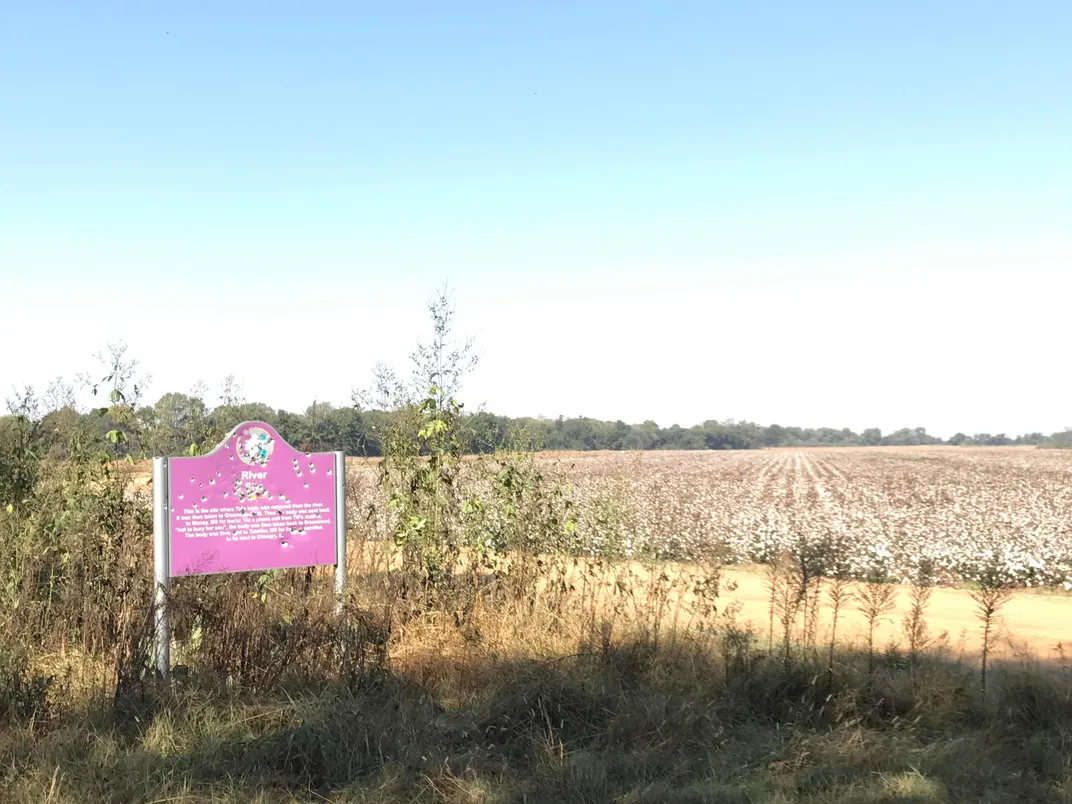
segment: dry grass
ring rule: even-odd
[[[201,672],[177,679],[171,688],[149,688],[134,707],[119,711],[79,692],[49,718],[7,727],[0,735],[0,797],[11,802],[641,802],[981,802],[1072,801],[1072,682],[1023,666],[998,672],[990,699],[982,697],[969,669],[931,654],[922,683],[899,670],[896,658],[885,654],[871,677],[860,654],[841,650],[833,679],[804,658],[785,669],[751,649],[734,652],[733,629],[722,627],[706,638],[680,628],[678,643],[659,642],[623,617],[618,628],[591,644],[583,604],[562,621],[519,605],[478,613],[467,633],[433,616],[398,631],[392,641],[390,665],[371,668],[353,681],[284,679],[270,691],[255,692]],[[364,580],[374,586],[374,566]]]

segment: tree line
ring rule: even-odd
[[[0,432],[18,417],[38,424],[39,443],[55,458],[62,458],[74,435],[99,443],[119,441],[118,452],[138,458],[162,455],[193,454],[211,449],[238,423],[250,420],[267,421],[288,442],[305,451],[344,450],[348,455],[373,457],[382,455],[381,438],[392,416],[388,411],[315,402],[299,414],[263,404],[232,399],[212,407],[198,394],[166,393],[155,404],[137,406],[135,420],[113,421],[107,409],[80,411],[72,403],[49,409],[47,402],[23,395],[9,402],[10,416],[0,417]],[[480,411],[463,415],[466,452],[483,453],[511,447],[549,451],[644,450],[734,450],[791,447],[953,445],[958,446],[1072,446],[1072,432],[1020,435],[959,433],[945,440],[927,433],[925,427],[903,428],[886,434],[874,427],[858,433],[848,428],[812,428],[729,420],[710,420],[692,427],[662,426],[651,420],[636,424],[583,417],[516,418]]]

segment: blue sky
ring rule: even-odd
[[[454,289],[460,330],[477,338],[485,359],[467,387],[469,402],[508,414],[582,415],[690,424],[710,418],[856,427],[927,426],[932,432],[1053,430],[1070,424],[1067,323],[1072,271],[1072,6],[1067,3],[609,3],[138,3],[0,4],[0,261],[2,390],[83,370],[104,343],[124,338],[154,377],[150,396],[237,373],[248,396],[298,410],[314,397],[344,404],[378,359],[401,365],[423,325],[423,302],[447,279]],[[294,334],[266,332],[257,315],[288,308]]]

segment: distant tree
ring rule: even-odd
[[[647,420],[640,424],[633,426],[630,434],[626,440],[625,448],[636,450],[653,450],[662,447],[662,438],[660,429],[654,421]]]
[[[763,445],[769,447],[778,447],[786,443],[789,437],[786,428],[778,424],[772,424],[763,429],[761,439]]]
[[[1055,433],[1048,438],[1045,442],[1046,446],[1061,448],[1072,448],[1072,428],[1067,428],[1059,433]]]
[[[752,449],[763,445],[762,439],[756,434],[751,433],[747,426],[739,424],[720,423],[716,421],[707,421],[702,427],[703,446],[708,449]]]
[[[931,436],[927,433],[925,428],[919,427],[914,428],[903,428],[894,432],[884,438],[882,443],[885,445],[896,446],[913,446],[939,444],[943,443],[941,439]]]
[[[209,446],[206,442],[211,440],[211,427],[206,406],[201,398],[181,393],[166,393],[152,406],[139,409],[138,418],[141,423],[141,443],[144,454],[165,456],[185,454],[193,445],[200,449]]]
[[[877,428],[868,428],[863,431],[860,438],[862,445],[867,446],[877,446],[883,443],[882,429]]]
[[[978,445],[987,446],[1007,446],[1015,443],[1003,433],[994,435],[987,433],[979,433],[972,436],[972,442]]]
[[[276,411],[263,403],[251,402],[236,402],[230,405],[221,405],[213,410],[210,417],[215,429],[217,441],[222,440],[224,436],[240,423],[247,421],[262,421],[278,429],[278,415]]]
[[[506,445],[509,439],[511,431],[511,425],[509,419],[482,411],[467,416],[463,418],[468,436],[468,451],[475,453],[490,453]]]

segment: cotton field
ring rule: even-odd
[[[907,448],[601,454],[556,461],[556,471],[571,480],[584,509],[618,511],[618,535],[627,553],[652,552],[670,557],[697,558],[716,550],[731,561],[767,561],[779,553],[826,549],[828,567],[841,565],[858,577],[877,573],[905,582],[916,577],[920,567],[931,566],[939,581],[971,580],[988,571],[1015,585],[1072,587],[1072,452],[1056,450],[927,447]],[[588,521],[588,538],[607,539]]]
[[[575,539],[585,552],[614,556],[694,560],[714,556],[729,562],[767,562],[779,554],[819,556],[823,572],[910,582],[926,567],[936,582],[973,581],[986,573],[1010,585],[1072,588],[1072,451],[1021,448],[913,447],[753,451],[705,451],[549,454],[538,456],[541,473],[570,499]],[[374,466],[357,464],[351,470],[351,490],[359,501],[351,520],[383,535],[386,530]]]

